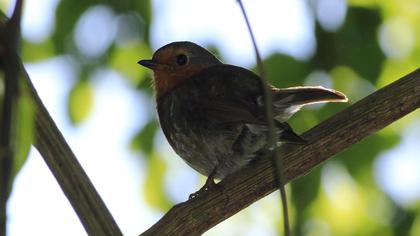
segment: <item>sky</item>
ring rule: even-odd
[[[148,207],[142,198],[142,185],[145,177],[144,162],[138,155],[128,150],[130,139],[147,120],[145,113],[153,108],[147,97],[135,92],[121,75],[106,68],[97,69],[92,79],[95,92],[94,110],[86,122],[76,128],[70,124],[66,109],[66,97],[76,77],[72,67],[72,58],[61,56],[38,63],[26,64],[27,70],[47,108],[118,223],[125,235],[136,235],[151,226],[163,214]],[[226,62],[247,67],[254,64],[255,58],[248,33],[236,2],[223,0],[206,1],[186,0],[153,0],[153,10],[160,13],[154,15],[151,34],[152,44],[155,49],[171,41],[187,39],[203,45],[214,45],[219,48]],[[16,178],[8,205],[8,235],[86,235],[77,217],[39,154],[32,148],[29,158]],[[315,46],[312,16],[303,0],[265,0],[261,1],[244,1],[263,57],[275,51],[289,54],[299,59],[309,58],[313,53]],[[399,204],[410,204],[420,198],[420,177],[413,165],[420,166],[419,149],[414,148],[420,136],[420,129],[407,128],[402,143],[393,150],[382,154],[375,165],[376,180]],[[74,39],[80,51],[93,58],[102,52],[116,37],[114,12],[102,6],[88,10],[77,27],[78,36]],[[279,209],[277,194],[272,194],[263,201],[258,202],[246,210],[248,214],[236,216],[218,226],[206,235],[218,235],[233,231],[240,235],[276,235],[275,226],[279,222],[272,218],[273,214],[263,214],[256,209],[263,208],[267,210]],[[54,24],[54,10],[59,0],[27,0],[25,8],[22,29],[25,39],[34,42],[42,42],[50,35]],[[200,183],[199,176],[178,158],[172,158],[176,154],[167,146],[161,151],[170,157],[168,171],[170,176],[180,180],[176,184],[168,178],[167,183],[168,191],[176,201],[186,200],[189,194],[197,189]],[[326,28],[334,30],[342,23],[346,13],[344,0],[320,0],[319,11],[325,11],[332,14],[318,14]],[[92,40],[91,35],[105,35],[99,40]],[[160,132],[157,139],[162,142],[166,142]],[[232,229],[231,222],[235,222],[236,228]],[[341,180],[349,181],[344,174]],[[333,182],[325,186],[334,186]],[[411,127],[419,127],[418,123]],[[401,181],[408,185],[400,185]]]

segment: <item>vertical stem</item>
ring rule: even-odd
[[[8,200],[11,184],[11,174],[14,153],[13,146],[13,139],[12,124],[18,93],[18,77],[19,73],[17,61],[15,54],[17,50],[19,42],[20,21],[22,10],[23,0],[17,0],[13,14],[10,20],[3,25],[1,25],[0,46],[4,49],[1,58],[5,77],[4,81],[5,87],[4,100],[1,120],[0,135],[0,217],[0,236],[6,235],[7,207],[7,198]]]
[[[284,185],[285,182],[283,174],[283,161],[279,154],[277,146],[277,138],[275,132],[275,128],[273,116],[272,101],[272,93],[271,93],[268,81],[266,78],[265,70],[256,42],[249,20],[246,13],[245,9],[241,0],[238,0],[239,5],[245,19],[246,24],[251,37],[254,49],[256,56],[257,64],[259,71],[262,85],[264,89],[265,105],[265,109],[266,115],[269,131],[269,137],[268,142],[270,146],[274,147],[273,154],[274,152],[274,158],[276,174],[280,192],[283,209],[283,214],[284,232],[286,236],[291,235],[290,231],[286,193]]]

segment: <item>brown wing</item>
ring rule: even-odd
[[[251,112],[249,107],[245,105],[240,102],[231,101],[227,100],[222,101],[218,100],[201,100],[200,105],[201,109],[206,113],[205,115],[214,122],[219,124],[232,123],[243,123],[252,124],[265,125],[265,121],[259,119]]]
[[[265,120],[263,115],[263,111],[257,102],[257,97],[261,95],[261,86],[259,78],[253,73],[243,68],[229,65],[217,65],[199,74],[186,83],[191,83],[194,87],[198,87],[200,92],[196,100],[199,104],[200,109],[211,119],[216,123],[234,123],[265,124]]]

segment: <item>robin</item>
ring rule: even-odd
[[[154,54],[151,60],[139,60],[139,64],[154,71],[154,86],[157,105],[157,111],[161,127],[169,143],[175,151],[187,164],[200,173],[208,177],[206,182],[202,189],[207,189],[215,185],[214,179],[221,179],[250,163],[255,158],[270,151],[273,147],[267,146],[268,130],[267,119],[265,115],[263,86],[259,77],[249,70],[233,65],[224,64],[211,53],[202,47],[192,42],[173,42],[158,49]],[[325,102],[347,102],[346,96],[340,92],[322,87],[301,87],[279,88],[269,85],[273,100],[272,104],[278,144],[283,143],[303,144],[307,142],[293,131],[286,121],[304,105]]]

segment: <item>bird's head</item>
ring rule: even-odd
[[[162,47],[155,52],[151,60],[139,60],[139,64],[153,70],[154,74],[154,84],[157,98],[161,97],[169,92],[184,81],[199,73],[203,70],[215,65],[221,64],[221,62],[211,53],[202,47],[192,42],[173,42]]]

